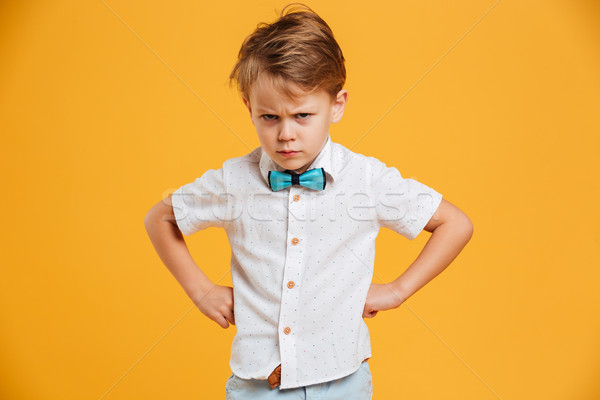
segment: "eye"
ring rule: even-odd
[[[263,114],[265,115],[262,115],[262,119],[263,118],[268,121],[271,121],[276,119],[278,117],[275,115],[267,114]]]
[[[299,116],[300,119],[306,119],[312,114],[308,113],[300,113],[296,115]]]

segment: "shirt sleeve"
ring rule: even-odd
[[[225,221],[228,203],[228,196],[224,179],[223,168],[217,170],[211,169],[206,171],[203,175],[192,182],[182,186],[175,191],[172,195],[173,210],[177,224],[181,232],[187,236],[204,229],[211,227],[223,227]]]
[[[376,202],[375,206],[377,217],[381,226],[388,228],[411,240],[415,239],[427,224],[442,201],[442,195],[430,187],[413,179],[404,179],[396,168],[387,166],[378,160],[373,167],[372,186]]]

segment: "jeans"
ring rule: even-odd
[[[232,374],[227,381],[226,386],[226,400],[269,400],[273,399],[290,400],[368,400],[372,398],[373,389],[371,372],[367,360],[361,364],[358,370],[351,374],[342,378],[331,381],[296,388],[282,389],[276,388],[272,390],[267,380],[253,379],[244,379]]]

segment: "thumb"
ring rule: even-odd
[[[365,308],[365,309],[363,312],[363,318],[372,318],[376,315],[378,311],[370,308],[369,309]]]

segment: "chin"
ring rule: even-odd
[[[285,169],[292,171],[299,172],[297,171],[303,169],[303,167],[305,166],[301,165],[293,165],[289,166],[284,166]]]
[[[299,169],[303,167],[304,165],[304,163],[300,163],[295,161],[294,162],[290,162],[290,160],[282,160],[279,164],[286,169],[293,170]]]
[[[303,167],[301,166],[295,165],[291,165],[287,164],[289,165],[283,165],[283,167],[287,170],[295,171]]]

